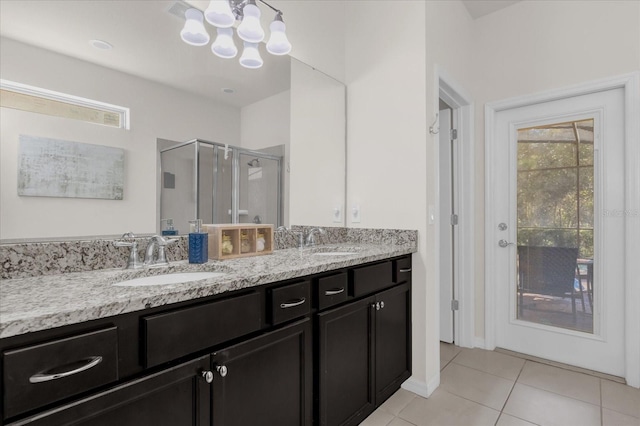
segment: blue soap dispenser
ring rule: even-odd
[[[178,230],[174,229],[174,224],[173,219],[164,219],[160,221],[162,222],[160,223],[165,222],[166,224],[166,229],[161,230],[161,235],[163,236],[167,236],[171,235],[173,236],[178,235]]]
[[[203,232],[202,231],[202,222],[201,218],[196,220],[188,222],[194,225],[194,229],[189,235],[189,263],[200,264],[208,262],[208,234]]]

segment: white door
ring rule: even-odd
[[[496,249],[487,266],[495,280],[495,344],[499,347],[618,376],[625,376],[624,339],[624,219],[615,213],[624,210],[624,89],[612,89],[594,93],[500,111],[495,114],[493,144],[487,191],[493,191],[493,206],[489,209],[487,237]]]
[[[453,344],[454,338],[454,312],[451,307],[454,294],[453,242],[453,230],[450,218],[453,210],[453,200],[452,193],[453,189],[452,142],[449,131],[452,127],[452,112],[450,108],[440,109],[439,116],[439,202],[440,206],[439,213],[439,245],[440,297],[440,341]]]

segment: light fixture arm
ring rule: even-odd
[[[263,4],[265,5],[274,11],[278,14],[282,15],[283,14],[282,11],[270,5],[270,4],[263,0],[257,0],[259,1]]]
[[[251,0],[230,0],[231,8],[237,20],[242,20],[243,14],[243,10],[244,6],[248,4]],[[283,13],[282,11],[274,7],[265,1],[263,0],[257,0],[271,9],[278,14],[282,15]]]

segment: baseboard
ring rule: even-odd
[[[431,378],[428,383],[417,379],[412,376],[401,385],[402,388],[413,393],[423,397],[428,398],[435,390],[439,386],[440,382],[440,371],[435,376]]]
[[[485,339],[481,337],[475,337],[474,342],[474,347],[477,348],[485,349],[486,347],[485,343]]]

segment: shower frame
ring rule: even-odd
[[[244,154],[253,157],[264,159],[272,160],[277,162],[277,222],[276,227],[283,224],[283,186],[282,165],[283,157],[274,155],[266,154],[262,152],[196,138],[167,148],[160,151],[160,154],[187,146],[193,144],[195,148],[194,156],[195,160],[194,165],[194,184],[196,192],[195,203],[195,218],[200,219],[200,144],[205,144],[213,147],[214,155],[213,178],[212,192],[213,208],[215,213],[216,201],[216,189],[218,177],[218,162],[220,154],[224,155],[225,151],[232,153],[232,188],[231,199],[232,197],[231,210],[232,224],[240,223],[239,219],[240,172],[240,155]],[[212,217],[216,216],[212,211]],[[162,190],[159,195],[162,197]]]

